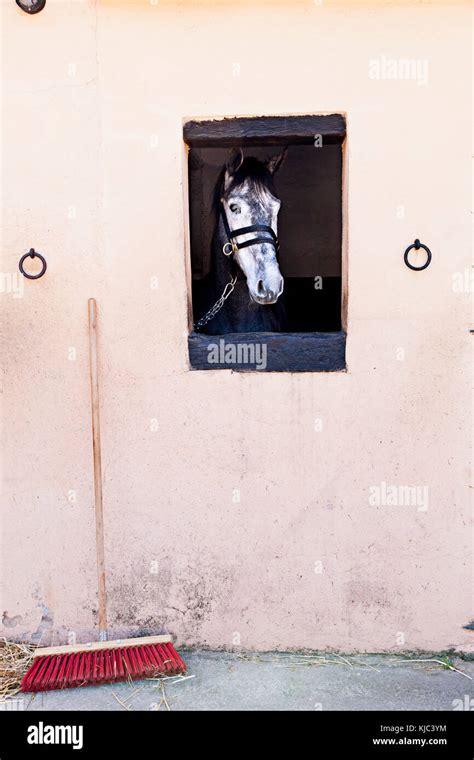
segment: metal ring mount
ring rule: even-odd
[[[47,268],[47,264],[45,258],[31,247],[30,251],[22,256],[19,263],[19,269],[22,274],[27,278],[33,280],[41,278],[45,273]],[[36,274],[31,274],[27,273],[24,269],[23,264],[26,258],[30,258],[34,259],[35,257],[39,258],[42,263],[42,268],[40,272]]]
[[[234,247],[233,243],[229,242],[228,242],[224,244],[222,249],[224,254],[224,255],[229,256],[233,253],[234,253]],[[229,245],[230,249],[231,250],[226,250]]]
[[[35,14],[41,11],[45,6],[47,0],[33,0],[32,4],[28,5],[20,0],[16,0],[16,4],[25,12],[31,15]]]
[[[415,239],[414,243],[409,246],[405,251],[404,256],[404,261],[408,268],[415,271],[421,271],[427,268],[431,262],[432,256],[430,249],[425,245],[421,243],[419,239]],[[418,267],[411,264],[408,259],[408,254],[413,248],[418,251],[418,250],[422,249],[426,252],[427,256],[427,260],[422,266]]]

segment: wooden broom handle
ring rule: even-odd
[[[120,648],[126,648],[135,646],[152,645],[167,643],[172,643],[174,638],[170,635],[159,635],[146,637],[97,642],[76,645],[72,646],[68,645],[35,649],[33,653],[33,657],[38,657],[56,655],[78,653],[80,652],[110,650]]]
[[[93,455],[94,477],[95,516],[96,526],[96,545],[98,585],[99,623],[99,640],[104,642],[107,638],[105,567],[102,485],[100,429],[99,390],[97,348],[97,308],[95,299],[91,297],[88,301],[90,372],[92,419]]]

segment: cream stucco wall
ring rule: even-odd
[[[87,299],[94,295],[99,303],[104,489],[111,634],[169,630],[182,642],[223,647],[365,650],[470,648],[471,584],[472,554],[469,521],[469,292],[456,287],[456,273],[469,273],[471,236],[470,159],[470,3],[298,3],[48,2],[44,12],[29,18],[10,0],[1,2],[3,40],[1,65],[3,121],[2,216],[4,362],[3,438],[3,635],[14,638],[66,640],[69,630],[86,639],[94,637],[97,610],[87,334]],[[345,230],[348,266],[348,372],[332,374],[251,374],[189,371],[182,123],[187,116],[345,112],[348,118]],[[428,61],[428,83],[369,79],[369,60],[383,57]],[[372,506],[369,488],[382,484],[428,487],[429,502],[416,506]],[[19,293],[8,292],[20,255],[32,246],[47,256],[48,274]],[[418,236],[433,249],[433,264],[423,273],[411,273],[402,262],[403,249]]]

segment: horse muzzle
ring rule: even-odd
[[[249,287],[249,292],[253,301],[261,305],[271,305],[275,303],[283,292],[284,286],[284,281],[282,276],[280,275],[277,281],[267,284],[261,279],[256,283],[256,287],[254,288]]]

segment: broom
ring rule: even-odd
[[[186,672],[186,666],[173,646],[171,636],[163,635],[107,641],[106,598],[102,490],[97,343],[97,319],[95,299],[91,298],[88,303],[91,395],[94,475],[99,616],[99,642],[80,645],[39,648],[35,650],[33,662],[23,678],[20,687],[22,692],[33,692],[138,679],[162,674],[169,676]]]

